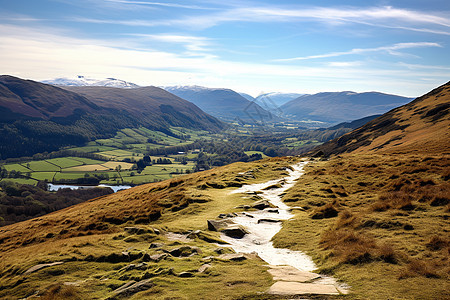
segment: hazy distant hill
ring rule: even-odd
[[[72,87],[72,91],[49,85],[5,75],[0,77],[0,135],[2,142],[0,146],[0,154],[2,159],[10,157],[29,156],[39,152],[52,151],[67,145],[80,145],[95,138],[112,136],[118,130],[128,127],[144,126],[155,129],[166,128],[170,126],[178,126],[197,129],[216,130],[222,128],[223,124],[218,120],[206,114],[193,104],[156,87],[125,89],[102,87]]]
[[[172,87],[164,87],[164,89],[176,95],[193,103],[209,114],[227,121],[233,121],[237,119],[241,119],[246,123],[268,122],[276,118],[270,113],[254,102],[250,101],[238,93],[230,89],[210,88],[195,86],[174,86]]]
[[[279,107],[290,101],[302,96],[306,94],[294,93],[289,93],[273,92],[269,92],[271,93],[266,93],[262,94],[257,97],[256,96],[256,101],[264,101],[275,105]]]
[[[422,96],[407,104],[390,111],[359,128],[339,138],[318,147],[327,154],[349,152],[394,151],[410,151],[432,153],[449,153],[450,149],[450,82]]]
[[[288,102],[280,107],[284,114],[289,117],[298,121],[309,120],[327,122],[332,124],[349,121],[362,118],[367,116],[384,113],[394,108],[409,102],[413,99],[404,97],[374,92],[361,93],[347,92],[327,92],[310,95],[304,95]]]
[[[139,87],[138,85],[122,80],[114,78],[98,79],[87,78],[80,75],[75,78],[59,78],[47,80],[42,81],[42,83],[60,86],[103,86],[107,87],[126,88],[135,88]]]

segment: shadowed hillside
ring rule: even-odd
[[[114,136],[117,131],[124,128],[145,127],[157,130],[175,126],[212,131],[216,131],[224,126],[222,122],[207,114],[191,103],[175,96],[161,89],[153,87],[130,89],[125,89],[101,87],[73,87],[73,91],[32,81],[9,76],[0,76],[0,136],[2,140],[0,147],[0,160],[12,157],[31,156],[36,153],[47,151],[54,151],[64,146],[80,145],[97,138],[108,138]]]

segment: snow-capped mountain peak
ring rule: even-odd
[[[66,86],[100,86],[120,88],[135,88],[139,87],[138,85],[122,80],[114,78],[98,79],[87,78],[83,75],[79,75],[74,78],[59,78],[41,81],[44,83],[53,85]]]

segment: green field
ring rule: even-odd
[[[18,163],[14,164],[10,164],[2,166],[8,171],[12,171],[13,170],[22,172],[23,173],[32,171],[30,169],[20,164],[16,164]]]
[[[81,165],[84,163],[82,162],[74,159],[70,157],[66,157],[68,158],[60,158],[48,159],[47,162],[49,162],[58,166],[61,168],[67,168]]]
[[[44,160],[42,161],[31,161],[27,163],[26,164],[27,168],[29,165],[29,167],[32,171],[39,172],[58,171],[60,171],[60,167],[59,167]]]
[[[31,174],[31,178],[41,181],[42,181],[46,180],[51,182],[56,173],[57,172],[34,172],[32,173]]]

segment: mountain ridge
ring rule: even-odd
[[[298,121],[303,120],[310,120],[326,122],[330,124],[334,124],[342,122],[346,122],[362,118],[367,116],[384,113],[398,106],[408,103],[413,99],[404,97],[376,92],[359,93],[348,91],[342,92],[326,92],[310,95],[304,95],[297,98],[286,103],[280,107],[287,117]]]
[[[413,148],[415,151],[448,153],[450,150],[450,138],[448,130],[450,119],[449,115],[450,111],[450,81],[424,95],[402,106],[395,108],[351,132],[346,134],[335,140],[326,143],[316,149],[327,154],[338,154],[348,152],[407,151],[408,148]]]
[[[59,86],[100,86],[122,88],[126,88],[128,89],[133,88],[137,88],[140,86],[133,83],[124,80],[113,78],[99,79],[87,78],[81,75],[76,76],[78,77],[72,78],[66,78],[64,77],[46,80],[41,81],[42,83],[54,85]]]

